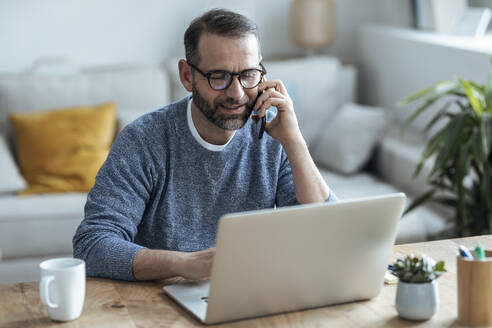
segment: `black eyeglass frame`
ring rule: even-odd
[[[264,66],[261,62],[259,64],[261,69],[254,68],[246,69],[240,72],[236,73],[231,72],[224,70],[215,70],[205,73],[196,66],[188,62],[187,63],[189,66],[198,72],[203,76],[206,77],[210,87],[214,90],[218,91],[225,90],[231,85],[234,79],[234,76],[238,76],[238,79],[242,87],[246,89],[252,89],[256,87],[262,82],[263,76],[267,74],[267,72]],[[245,72],[254,70],[260,72],[261,76],[257,84],[251,87],[245,87],[241,79],[241,75]],[[210,79],[212,75],[217,73],[221,73],[230,74],[231,78],[228,84],[223,88],[217,89],[212,86]]]

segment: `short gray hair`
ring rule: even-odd
[[[235,38],[244,37],[251,34],[255,36],[258,42],[258,48],[260,48],[260,44],[257,25],[250,19],[240,14],[224,9],[212,9],[201,16],[195,19],[191,22],[184,35],[184,41],[186,60],[194,65],[198,65],[200,60],[200,55],[198,49],[198,43],[203,32],[209,33],[217,35]],[[260,56],[260,49],[259,51],[259,58]]]

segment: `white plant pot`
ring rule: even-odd
[[[435,280],[427,283],[411,283],[399,282],[397,287],[396,300],[396,308],[400,316],[403,318],[411,320],[425,320],[430,318],[435,314],[439,307],[439,298],[437,284]]]

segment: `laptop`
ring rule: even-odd
[[[402,214],[406,198],[402,193],[340,201],[335,203],[313,204],[229,214],[219,220],[215,252],[210,281],[163,286],[164,292],[205,324],[211,324],[286,312],[370,299],[378,295],[381,290],[395,239],[399,220]]]

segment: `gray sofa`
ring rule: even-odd
[[[399,139],[394,132],[400,128],[392,122],[391,114],[383,109],[363,107],[355,104],[357,75],[354,67],[341,65],[334,57],[311,57],[301,59],[265,62],[269,78],[279,78],[283,80],[293,99],[302,131],[321,170],[323,176],[340,199],[403,191],[410,195],[426,190],[424,181],[415,182],[411,178],[411,172],[418,159],[421,144]],[[15,163],[14,139],[7,120],[7,112],[29,112],[83,104],[95,104],[111,100],[116,103],[118,121],[120,128],[144,113],[158,108],[186,94],[177,77],[177,60],[171,60],[166,65],[158,66],[137,65],[120,67],[75,68],[65,63],[36,66],[33,71],[16,74],[0,75],[0,136],[7,140],[9,151]],[[38,263],[45,258],[72,255],[71,239],[82,217],[87,194],[83,193],[51,194],[21,197],[15,195],[15,190],[2,190],[0,185],[0,248],[3,253],[3,259],[0,263],[0,283],[38,280]],[[436,236],[449,229],[449,223],[433,211],[423,208],[402,219],[398,233],[397,242],[423,241]],[[17,174],[12,168],[0,167],[2,182]],[[367,170],[368,162],[372,158],[372,171]]]

